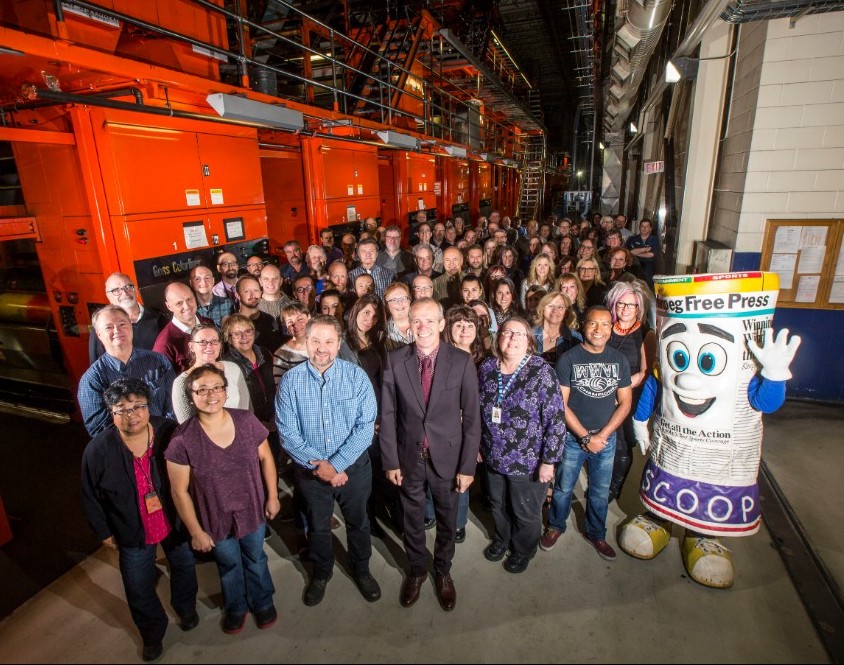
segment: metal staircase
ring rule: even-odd
[[[527,137],[525,147],[524,160],[521,175],[521,189],[519,199],[518,216],[524,221],[532,219],[540,219],[542,211],[545,180],[545,164],[546,142],[544,133]]]

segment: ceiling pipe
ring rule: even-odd
[[[657,0],[649,3],[644,0],[629,0],[625,17],[616,32],[611,70],[620,75],[623,71],[623,78],[618,82],[621,88],[617,103],[613,104],[616,113],[615,118],[605,114],[604,125],[607,132],[618,132],[623,127],[635,100],[649,62],[658,44],[668,17],[673,6],[673,0]]]
[[[691,56],[700,44],[707,29],[717,20],[732,0],[710,0],[699,13],[680,44],[671,56],[671,59]],[[658,82],[641,109],[642,114],[661,99],[668,84],[665,80],[665,77],[661,76]]]

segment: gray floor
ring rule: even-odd
[[[830,662],[764,526],[757,536],[729,540],[738,574],[735,586],[726,592],[704,588],[686,578],[675,533],[670,547],[651,563],[621,555],[612,563],[601,560],[580,535],[581,506],[577,505],[573,524],[552,553],[540,552],[526,573],[514,577],[481,556],[487,541],[482,511],[472,515],[466,543],[459,545],[453,572],[458,593],[457,610],[447,614],[438,607],[431,582],[415,607],[405,610],[398,603],[403,557],[400,542],[374,540],[372,571],[383,587],[383,598],[371,606],[360,597],[348,575],[338,567],[322,604],[310,609],[300,602],[306,578],[305,568],[277,535],[267,543],[280,620],[271,630],[259,631],[251,621],[240,636],[225,636],[219,628],[219,585],[213,563],[200,564],[200,627],[186,634],[173,625],[166,635],[163,662],[703,662]],[[124,601],[114,552],[100,550],[0,623],[0,662],[138,662],[140,646]],[[765,458],[828,565],[840,576],[844,567],[840,482],[835,482],[842,466],[842,408],[790,404],[766,422]],[[639,510],[633,481],[610,514],[611,544],[618,524]],[[167,597],[166,577],[162,577],[160,593]],[[342,529],[336,532],[340,550],[344,537]]]

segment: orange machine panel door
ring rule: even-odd
[[[267,226],[271,252],[280,253],[284,243],[290,240],[297,240],[304,247],[310,244],[302,156],[301,152],[297,151],[265,149],[260,152],[262,179],[265,186]]]
[[[206,204],[212,208],[222,205],[229,206],[238,205],[258,205],[264,202],[259,151],[256,131],[254,137],[236,137],[207,134],[197,134],[201,165],[207,197]]]
[[[378,195],[379,191],[377,153],[375,149],[367,150],[323,147],[321,151],[325,180],[325,195],[326,199],[341,198],[358,198],[365,196]],[[379,210],[371,214],[376,215],[381,214]]]
[[[113,123],[106,124],[107,142],[98,149],[112,152],[106,161],[114,165],[111,175],[104,170],[104,182],[110,213],[115,214],[130,214],[163,212],[207,205],[204,190],[205,185],[198,154],[196,133],[181,130]]]

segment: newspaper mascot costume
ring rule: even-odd
[[[635,435],[643,454],[649,452],[642,478],[639,495],[648,511],[623,525],[618,542],[626,553],[641,560],[655,558],[669,542],[671,521],[686,529],[682,547],[683,561],[691,578],[708,587],[727,588],[733,584],[734,571],[728,550],[716,538],[722,536],[747,536],[758,532],[761,518],[757,481],[762,435],[761,414],[778,410],[785,400],[785,383],[791,376],[789,366],[801,341],[796,335],[787,341],[788,331],[784,329],[775,338],[771,325],[780,282],[776,273],[756,272],[655,277],[658,353],[656,371],[646,382],[634,416]],[[652,433],[648,434],[648,421],[653,414]]]

